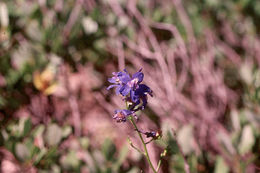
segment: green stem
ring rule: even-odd
[[[158,165],[156,169],[157,173],[159,171],[161,164],[162,160],[161,157],[158,163]]]
[[[154,173],[158,173],[157,172],[154,167],[150,159],[146,145],[146,144],[138,128],[137,127],[136,123],[134,121],[132,116],[129,118],[131,122],[135,128],[138,133],[139,136],[143,145],[144,149],[144,154],[150,166]]]
[[[128,136],[128,141],[131,147],[138,151],[140,154],[144,154],[145,153],[141,151],[141,150],[134,146],[130,138]]]

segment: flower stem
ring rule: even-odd
[[[145,153],[141,151],[141,150],[134,146],[134,145],[129,137],[128,136],[128,141],[131,147],[138,151],[140,154],[144,154]]]
[[[150,159],[146,145],[146,144],[137,126],[134,120],[133,119],[132,115],[130,118],[129,118],[131,122],[135,128],[140,138],[144,148],[144,154],[149,164],[149,165],[153,171],[154,173],[158,173],[157,172],[154,167]]]
[[[162,160],[161,157],[158,163],[158,165],[156,169],[157,173],[159,171],[161,164]]]

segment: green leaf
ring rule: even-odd
[[[18,124],[10,124],[8,128],[12,129],[11,130],[12,135],[18,137],[23,137],[27,135],[31,130],[31,122],[30,118],[26,117],[22,117],[22,119],[21,117]]]
[[[246,125],[243,129],[241,139],[238,147],[239,151],[240,154],[244,154],[250,151],[252,148],[255,142],[255,140],[254,136],[253,131],[250,125]]]
[[[229,169],[227,165],[222,157],[218,156],[216,160],[215,166],[214,173],[228,173],[229,171]]]
[[[29,157],[30,156],[30,152],[26,145],[21,143],[17,143],[15,147],[15,152],[17,157],[21,160],[27,160]]]
[[[6,99],[4,97],[0,96],[0,108],[5,106],[6,102]]]
[[[116,147],[115,146],[111,140],[112,139],[106,139],[103,144],[102,149],[103,154],[104,154],[107,160],[112,160],[113,157],[116,151]]]
[[[24,125],[23,132],[23,136],[25,136],[31,131],[32,123],[31,125],[31,120],[32,119],[28,118],[26,119],[25,119],[24,123],[23,127]]]
[[[27,149],[29,150],[29,154],[30,154],[29,156],[30,160],[33,156],[34,152],[36,148],[36,145],[35,147],[34,142],[32,138],[28,138],[22,143],[25,144]]]
[[[118,163],[121,165],[124,161],[125,160],[129,150],[128,151],[128,146],[126,145],[124,145],[120,151],[119,154],[118,159]]]
[[[137,167],[133,167],[127,172],[130,173],[140,173],[140,171]]]
[[[32,133],[34,137],[41,136],[43,133],[45,129],[45,126],[41,124],[42,125],[39,125],[34,129]]]
[[[80,163],[80,161],[77,156],[76,153],[76,151],[71,150],[61,161],[62,166],[66,169],[69,169],[74,168],[74,169],[78,167]]]
[[[178,153],[179,151],[179,149],[176,141],[171,135],[169,131],[168,136],[169,136],[168,145],[166,149],[169,153],[169,154],[174,155]]]
[[[184,160],[181,154],[177,154],[173,156],[172,157],[170,165],[175,171],[173,172],[183,173],[184,171]]]
[[[66,126],[62,128],[62,137],[65,138],[69,136],[72,132],[72,130],[71,126]]]
[[[42,148],[35,158],[34,164],[38,164],[47,152],[47,149],[46,148]]]
[[[45,139],[48,145],[50,146],[54,146],[59,144],[62,138],[62,129],[56,124],[50,124],[49,126],[48,124],[47,130],[45,135]]]
[[[58,165],[54,164],[53,166],[52,164],[51,171],[53,173],[60,173],[61,171],[61,169]]]
[[[4,143],[4,138],[2,134],[2,132],[0,132],[0,145],[1,147]]]
[[[192,154],[191,155],[188,159],[188,163],[190,167],[190,171],[193,172],[197,172],[198,164],[198,158],[194,153]]]
[[[122,164],[125,160],[127,156],[129,150],[128,149],[128,145],[124,145],[120,151],[119,154],[118,159],[113,166],[113,168],[114,172],[118,172],[119,169]]]
[[[186,125],[184,126],[180,129],[180,130],[177,135],[177,137],[179,144],[181,147],[184,154],[188,154],[192,152],[193,150],[193,127],[190,125]]]
[[[87,149],[89,145],[89,139],[85,137],[82,137],[80,140],[80,144],[83,149]]]

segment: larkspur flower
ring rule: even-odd
[[[141,69],[137,72],[131,77],[130,76],[126,70],[125,70],[122,72],[117,72],[111,73],[115,76],[113,77],[108,79],[109,82],[114,84],[111,85],[107,88],[108,90],[114,87],[118,87],[116,89],[116,94],[121,94],[122,96],[126,96],[131,92],[129,91],[138,89],[139,85],[143,80],[144,74],[140,71],[143,69]]]
[[[131,79],[127,71],[125,70],[122,72],[114,72],[111,74],[115,75],[113,77],[108,79],[109,82],[113,84],[108,87],[107,86],[107,90],[112,89],[110,88],[116,87],[116,93],[117,95],[121,93],[124,89],[124,87]]]
[[[129,110],[124,109],[122,110],[115,110],[113,118],[114,119],[118,122],[126,122],[127,117],[135,113],[133,113],[133,112]]]
[[[140,83],[143,81],[144,75],[141,71],[142,69],[139,70],[139,71],[134,74],[133,74],[131,78],[130,76],[126,70],[125,70],[121,72],[115,72],[111,74],[115,75],[107,80],[111,83],[113,83],[106,89],[110,90],[109,89],[116,87],[116,95],[121,94],[123,97],[124,95],[123,100],[125,101],[127,109],[117,110],[115,110],[113,118],[114,119],[119,123],[120,122],[125,122],[128,118],[138,133],[141,140],[144,146],[145,153],[144,153],[147,159],[149,164],[154,172],[156,173],[159,167],[161,162],[159,162],[157,170],[155,169],[150,160],[146,145],[152,141],[160,138],[161,136],[161,131],[153,132],[155,131],[144,132],[140,131],[137,126],[133,118],[134,116],[137,120],[138,119],[136,114],[134,113],[139,110],[143,110],[146,107],[148,98],[148,93],[151,97],[152,95],[152,90],[146,85]],[[147,142],[146,143],[143,139],[142,134],[147,136],[145,137],[150,138],[152,138]],[[141,151],[133,145],[130,139],[129,138],[130,144],[131,146],[137,150],[142,153],[142,151]]]
[[[134,74],[133,75],[130,81],[128,81],[127,86],[134,90],[137,89],[139,84],[143,81],[144,75],[141,71],[142,69],[139,70],[139,71]]]
[[[154,140],[158,139],[162,137],[162,131],[161,130],[155,131],[157,132],[154,131],[142,133],[145,134],[147,138],[151,138],[150,137],[154,139]]]
[[[113,72],[113,77],[108,79],[108,81],[112,84],[106,89],[110,90],[109,89],[116,87],[116,95],[121,94],[125,98],[122,100],[126,101],[127,104],[130,103],[127,107],[127,109],[121,110],[116,110],[113,118],[118,122],[124,122],[126,121],[128,116],[133,115],[137,120],[137,116],[135,115],[135,111],[142,110],[146,107],[148,98],[147,96],[148,94],[152,96],[152,90],[146,85],[140,83],[143,81],[144,75],[141,71],[142,69],[135,73],[131,77],[128,72],[124,69],[124,71],[117,72]]]
[[[132,90],[130,93],[130,100],[135,104],[131,107],[133,108],[141,103],[142,100],[142,105],[137,108],[137,110],[142,110],[146,107],[148,98],[147,95],[154,96],[152,95],[152,91],[147,85],[143,84],[140,84],[136,90]]]

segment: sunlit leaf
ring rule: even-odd
[[[177,138],[179,143],[182,148],[183,153],[186,154],[191,153],[193,150],[193,130],[192,126],[188,125],[187,126],[183,126],[179,131],[177,135]]]
[[[74,168],[74,169],[78,167],[80,163],[80,161],[77,156],[75,151],[71,150],[68,154],[64,156],[64,157],[61,161],[62,166],[66,169],[69,169]]]
[[[218,156],[216,160],[215,165],[214,173],[228,173],[229,171],[228,165],[227,165],[222,157]]]
[[[252,128],[250,125],[247,125],[243,128],[242,133],[242,134],[240,142],[238,147],[239,151],[240,154],[244,154],[250,151],[255,142],[255,140]]]
[[[25,160],[29,158],[30,154],[30,152],[26,145],[21,143],[17,143],[15,147],[15,152],[17,156],[20,160]]]
[[[62,138],[62,129],[56,124],[50,124],[49,126],[48,124],[47,130],[45,134],[45,139],[48,145],[52,146],[57,145],[58,145]]]

